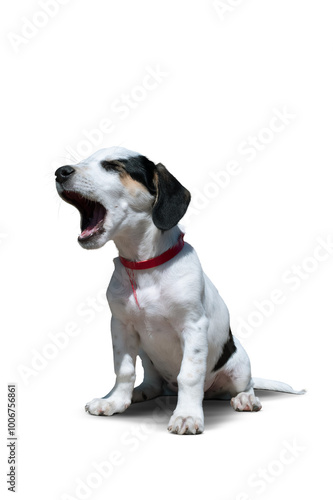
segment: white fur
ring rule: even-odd
[[[254,395],[249,358],[239,342],[235,339],[237,350],[225,365],[218,371],[212,372],[229,332],[229,313],[217,290],[203,272],[195,250],[186,242],[183,250],[170,261],[152,269],[131,272],[136,283],[137,305],[127,271],[118,258],[114,259],[115,269],[106,293],[112,313],[111,326],[116,384],[106,397],[94,399],[86,405],[87,411],[95,415],[110,415],[124,411],[132,402],[141,401],[164,394],[168,390],[178,394],[178,403],[168,425],[170,432],[196,434],[204,431],[204,419],[202,405],[203,398],[232,398],[231,403],[234,409],[241,411],[257,410],[261,408],[260,401]],[[102,203],[107,210],[104,226],[105,232],[82,244],[86,248],[98,248],[111,239],[115,242],[120,254],[130,260],[145,260],[161,254],[177,242],[180,232],[178,225],[163,233],[153,224],[151,215],[154,196],[134,182],[130,189],[122,183],[118,173],[105,171],[100,164],[101,160],[131,157],[138,154],[119,148],[110,148],[101,150],[75,166],[75,174],[66,182],[65,189],[77,191],[84,196]],[[145,372],[143,384],[134,389],[136,355],[141,357]],[[63,187],[57,186],[60,193]]]

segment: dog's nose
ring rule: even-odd
[[[68,165],[67,165],[57,169],[55,173],[56,179],[57,182],[61,184],[62,183],[66,181],[74,172],[75,171],[74,168]]]

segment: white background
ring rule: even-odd
[[[1,208],[0,225],[2,357],[1,394],[1,489],[6,493],[7,452],[6,447],[6,384],[14,381],[18,387],[18,475],[16,499],[121,498],[203,498],[234,500],[324,497],[331,484],[326,451],[332,446],[329,423],[331,404],[330,347],[333,255],[321,250],[320,262],[313,258],[319,239],[327,240],[332,234],[332,9],[330,1],[285,0],[273,1],[261,0],[225,1],[226,12],[216,9],[212,0],[68,1],[46,16],[39,1],[19,1],[7,3],[2,14],[2,86]],[[215,283],[229,307],[233,331],[237,335],[239,322],[248,318],[278,288],[285,302],[268,307],[269,313],[242,342],[251,357],[253,375],[281,380],[309,391],[304,397],[259,392],[264,408],[257,414],[235,413],[226,402],[205,402],[206,430],[201,436],[177,437],[165,429],[176,400],[163,401],[167,410],[159,410],[156,401],[130,407],[125,414],[100,419],[84,413],[85,402],[108,393],[114,382],[108,308],[102,296],[111,276],[116,251],[112,241],[98,251],[85,252],[76,242],[79,226],[78,212],[60,201],[55,191],[53,171],[69,161],[67,150],[76,151],[89,131],[96,130],[105,117],[115,124],[112,132],[93,135],[96,144],[85,144],[93,150],[117,144],[143,153],[156,162],[161,161],[191,191],[197,211],[186,221],[186,239],[196,248],[206,273]],[[24,380],[22,366],[32,368],[33,358],[52,342],[49,337],[74,326],[78,333],[67,344]],[[221,172],[232,159],[238,162],[238,172],[223,189],[212,186],[212,173]],[[276,109],[294,116],[281,132],[265,132]],[[258,135],[264,139],[251,162],[239,149],[241,144]],[[96,466],[118,452],[118,461],[106,479],[96,475]],[[139,89],[150,68],[164,73],[153,90]],[[114,106],[127,93],[135,106],[123,115]],[[302,277],[295,290],[288,279],[293,265],[301,266]],[[91,484],[90,490],[75,490],[80,481]],[[294,455],[284,450],[296,445]]]

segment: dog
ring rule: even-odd
[[[156,164],[141,154],[119,147],[101,149],[76,165],[66,165],[56,170],[56,188],[61,198],[78,209],[81,216],[81,232],[77,240],[84,249],[96,249],[113,239],[120,256],[114,259],[115,269],[106,293],[112,315],[111,327],[116,383],[105,397],[92,399],[86,406],[86,411],[93,415],[108,416],[123,412],[133,403],[149,400],[163,395],[178,394],[177,404],[168,424],[168,431],[177,434],[201,434],[204,430],[203,398],[228,399],[235,411],[259,411],[262,406],[253,389],[264,389],[299,394],[306,391],[296,391],[285,383],[264,379],[252,378],[249,357],[240,343],[231,333],[228,310],[214,285],[204,273],[194,248],[186,241],[178,223],[185,213],[191,198],[189,191],[160,163]],[[138,387],[134,387],[136,358],[139,354],[144,370],[144,380]]]

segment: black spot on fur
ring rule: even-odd
[[[194,350],[194,354],[199,354],[201,351],[202,350],[197,348],[195,349]]]
[[[142,394],[143,400],[147,400],[147,396],[143,391]]]
[[[227,341],[223,347],[223,350],[212,371],[214,372],[218,370],[226,364],[227,362],[235,352],[236,351],[236,347],[234,342],[232,333],[230,327],[229,329],[229,335]]]
[[[123,167],[127,173],[135,180],[143,184],[148,190],[151,194],[156,195],[156,189],[154,183],[154,173],[156,168],[154,163],[144,156],[143,155],[139,155],[125,159],[119,158],[118,160],[106,161],[101,162],[102,167],[107,170],[116,170],[120,171]]]

